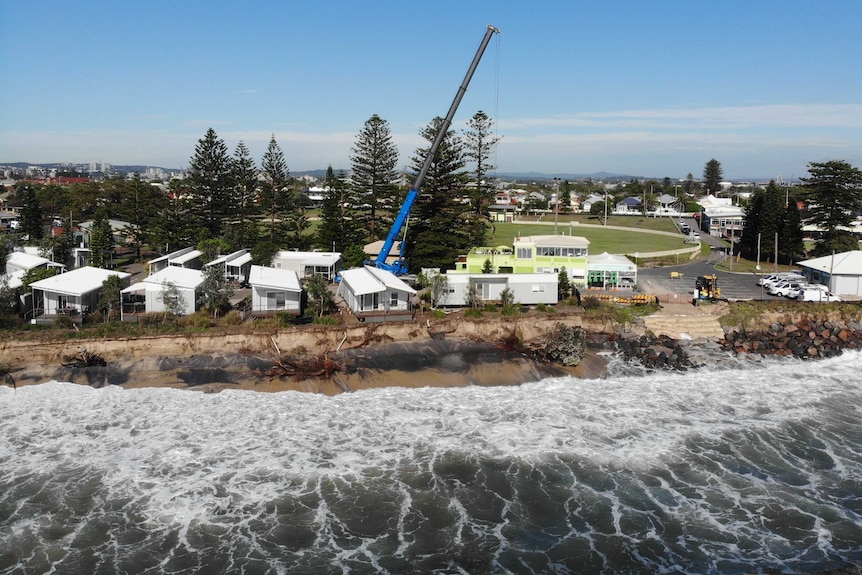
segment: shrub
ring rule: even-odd
[[[442,319],[446,317],[446,313],[444,311],[440,310],[434,310],[432,313],[433,318],[438,319]]]
[[[237,310],[231,310],[221,319],[220,324],[227,326],[232,326],[239,325],[243,322],[243,318],[241,312]]]
[[[465,317],[470,318],[478,318],[482,317],[483,313],[483,308],[468,308],[465,312]]]
[[[177,322],[185,331],[202,331],[211,328],[213,324],[208,312],[202,310],[193,314],[179,317]]]
[[[63,329],[70,329],[74,327],[74,323],[70,317],[66,316],[60,316],[55,319],[54,324],[55,327]]]
[[[513,316],[518,315],[521,311],[520,306],[512,304],[502,306],[502,312],[501,312],[503,316]]]
[[[324,316],[320,317],[314,317],[313,323],[317,325],[338,325],[340,322],[337,317],[329,316]]]
[[[555,313],[556,309],[543,303],[539,303],[536,307],[537,311],[545,313]]]

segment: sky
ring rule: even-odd
[[[375,113],[387,121],[399,152],[399,168],[409,168],[417,148],[428,145],[418,134],[435,116],[445,116],[489,23],[501,30],[490,42],[455,116],[452,127],[460,131],[479,109],[495,120],[495,134],[502,139],[491,159],[498,173],[585,174],[602,172],[661,178],[701,177],[707,160],[718,159],[726,179],[780,178],[787,181],[806,176],[808,163],[841,159],[862,168],[862,44],[859,40],[862,2],[830,0],[614,1],[350,1],[93,1],[0,0],[0,162],[141,164],[169,168],[187,168],[197,142],[212,127],[232,151],[243,140],[258,164],[272,135],[282,149],[291,172],[350,167],[351,150],[364,123]]]

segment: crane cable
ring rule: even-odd
[[[494,168],[492,171],[492,175],[495,180],[497,179],[499,140],[499,110],[500,76],[501,32],[496,33],[495,56],[494,100],[494,149],[493,153],[494,157]]]

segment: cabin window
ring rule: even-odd
[[[286,292],[282,291],[277,291],[273,292],[267,292],[267,309],[272,309],[276,310],[280,309],[284,309],[286,304]]]

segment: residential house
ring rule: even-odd
[[[205,264],[204,267],[219,266],[226,280],[236,282],[241,284],[248,282],[252,263],[252,257],[248,249],[242,249],[219,257]]]
[[[14,251],[6,256],[6,273],[11,275],[20,272],[26,273],[28,271],[40,268],[47,268],[52,263],[49,259],[36,255],[19,251]]]
[[[640,199],[633,197],[626,197],[616,204],[612,213],[619,215],[625,215],[638,214],[642,213],[643,209],[642,201]]]
[[[412,319],[412,310],[411,299],[417,292],[392,273],[388,271],[368,266],[342,271],[337,294],[342,297],[353,314],[362,321],[372,322],[391,321],[400,321]]]
[[[661,194],[657,199],[659,206],[656,210],[657,215],[679,215],[680,213],[676,205],[677,203],[677,198],[668,194]]]
[[[268,315],[278,312],[286,312],[297,316],[302,314],[302,291],[298,275],[294,270],[273,268],[264,266],[252,265],[250,269],[249,280],[252,296],[252,302],[251,315],[256,316]]]
[[[61,273],[66,271],[65,266],[54,262],[44,257],[22,251],[16,251],[7,255],[6,259],[5,274],[8,287],[14,289],[21,287],[23,283],[24,276],[31,270],[43,268],[52,268],[55,273]]]
[[[80,268],[32,283],[30,287],[33,293],[31,317],[32,323],[39,323],[39,320],[53,320],[62,315],[78,317],[83,313],[96,309],[102,296],[102,283],[111,276],[118,276],[126,286],[132,274],[87,266]]]
[[[582,211],[586,212],[590,212],[593,204],[605,201],[606,197],[607,196],[603,195],[592,193],[583,199],[581,203],[581,207]]]
[[[0,210],[0,230],[17,229],[20,225],[20,215],[16,213],[10,211]]]
[[[173,266],[169,266],[122,290],[123,301],[122,312],[123,319],[129,319],[133,314],[144,313],[156,313],[170,311],[174,311],[181,315],[189,315],[195,313],[200,307],[200,298],[204,281],[204,276],[201,270]],[[166,302],[165,299],[169,294],[167,287],[175,287],[177,302]]]
[[[857,300],[862,298],[862,250],[853,250],[803,261],[798,263],[807,279],[812,283],[817,283],[827,286],[830,292],[839,296],[844,300]]]
[[[109,218],[108,223],[110,227],[114,244],[119,245],[126,245],[131,241],[133,233],[137,226],[129,222]],[[75,244],[81,247],[85,247],[89,246],[94,224],[94,220],[88,220],[78,224],[78,230],[75,236]],[[58,223],[54,225],[62,226],[62,221]]]
[[[451,306],[462,307],[467,303],[467,298],[472,285],[476,294],[481,301],[491,303],[498,303],[502,300],[501,293],[508,288],[512,293],[513,301],[523,305],[554,304],[558,303],[558,275],[543,273],[505,274],[466,274],[450,273],[445,275],[447,282],[447,289],[436,304],[443,306]]]
[[[272,259],[272,267],[278,269],[288,269],[296,272],[301,280],[312,275],[321,275],[329,281],[332,281],[343,266],[343,261],[340,252],[310,252],[288,251],[278,251]]]
[[[466,256],[461,256],[450,273],[459,273],[476,274],[481,273],[489,265],[493,273],[504,274],[540,273],[557,274],[565,266],[573,284],[585,289],[589,240],[580,236],[548,235],[516,237],[511,248],[507,246],[473,248]]]
[[[201,257],[203,252],[192,247],[187,247],[149,261],[148,266],[150,276],[169,266],[181,267],[192,269],[202,269]]]

